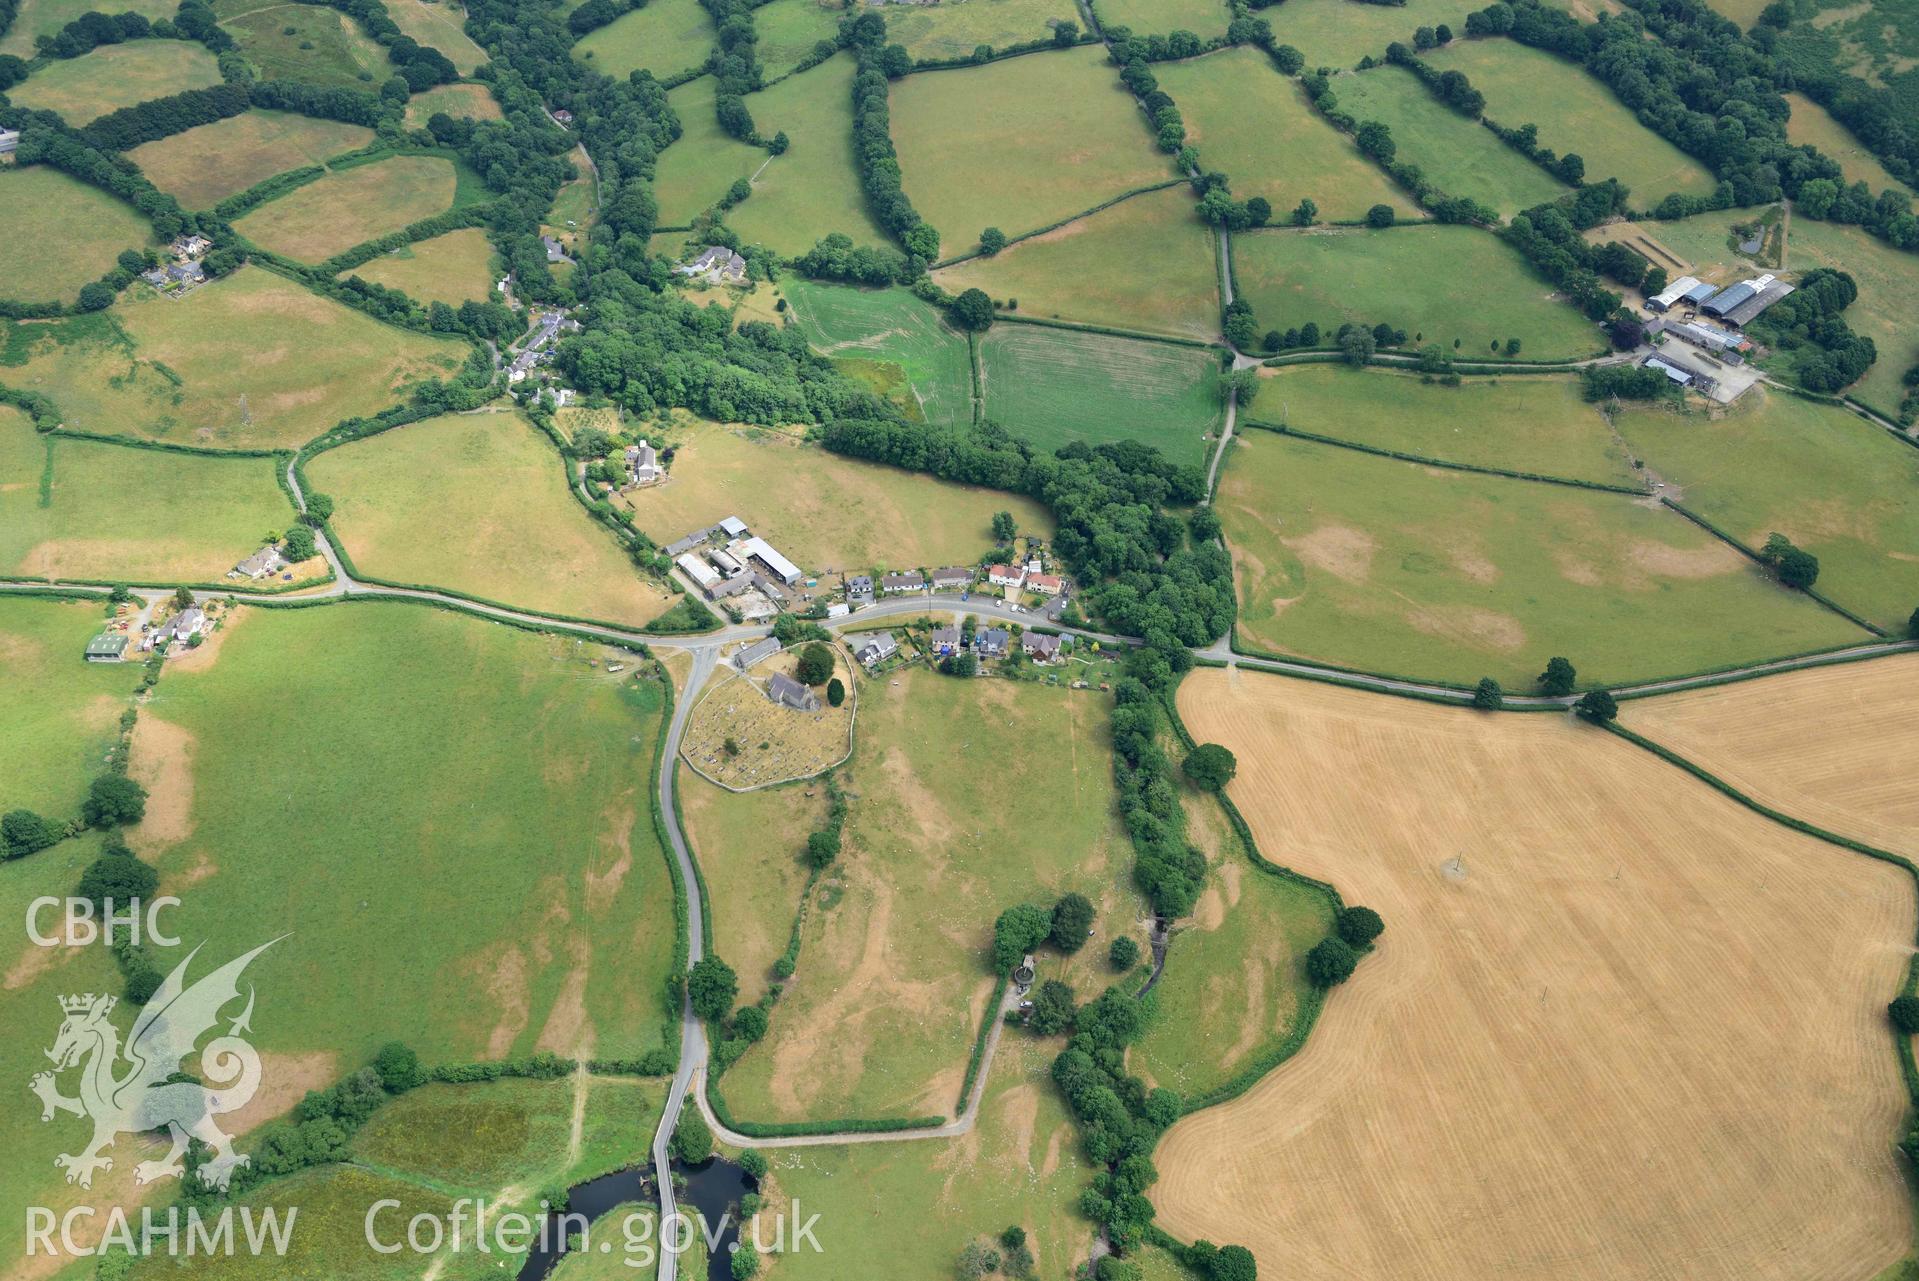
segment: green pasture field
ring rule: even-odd
[[[436,49],[446,56],[462,76],[471,76],[476,68],[488,61],[487,55],[464,31],[465,13],[455,0],[385,0],[388,14],[401,31],[422,45]]]
[[[913,75],[892,84],[891,124],[908,194],[920,214],[941,232],[948,252],[972,246],[986,227],[997,226],[1010,237],[1048,225],[1136,188],[1175,176],[1168,159],[1155,150],[1146,123],[1099,47],[1016,57],[981,67]]]
[[[1436,344],[1463,359],[1495,360],[1491,344],[1521,338],[1520,360],[1586,357],[1606,349],[1603,334],[1573,307],[1562,301],[1522,257],[1486,230],[1461,226],[1422,225],[1382,230],[1297,231],[1289,229],[1236,235],[1233,240],[1234,277],[1262,332],[1317,323],[1326,342],[1341,323],[1388,324],[1407,331],[1410,346]]]
[[[7,92],[15,106],[58,112],[69,126],[81,127],[119,108],[192,89],[211,87],[222,83],[215,58],[203,45],[180,40],[149,39],[98,48],[78,58],[52,61]]]
[[[999,301],[1018,300],[1018,315],[1067,320],[1203,340],[1216,339],[1221,325],[1214,237],[1196,215],[1191,191],[1182,186],[1134,197],[1094,215],[1010,247],[993,257],[981,256],[937,272],[934,278],[952,293],[977,286]]]
[[[87,642],[104,628],[103,607],[99,602],[65,602],[24,597],[0,597],[0,696],[10,711],[0,727],[0,813],[25,807],[57,821],[76,817],[87,787],[118,735],[118,720],[141,675],[139,663],[87,664],[82,657]],[[48,892],[65,894],[65,886]],[[31,856],[36,864],[46,855]]]
[[[778,981],[771,968],[787,948],[808,872],[803,856],[806,838],[823,824],[828,806],[823,783],[813,779],[745,793],[733,793],[701,777],[682,762],[677,768],[682,821],[712,898],[713,948],[739,973],[741,1004],[755,1003],[771,983]]]
[[[1187,30],[1204,38],[1223,34],[1233,15],[1228,5],[1221,0],[1095,0],[1093,8],[1102,28],[1124,26],[1139,34],[1166,34],[1176,30]]]
[[[1280,75],[1262,51],[1242,46],[1198,59],[1155,67],[1162,88],[1175,99],[1186,124],[1188,142],[1198,148],[1202,169],[1225,171],[1239,200],[1261,195],[1273,206],[1275,222],[1283,222],[1302,199],[1313,199],[1321,221],[1360,220],[1374,204],[1388,204],[1404,215],[1415,213],[1415,203],[1344,135],[1314,111],[1297,80]]]
[[[1328,364],[1285,367],[1264,372],[1255,401],[1241,416],[1337,439],[1451,462],[1638,487],[1648,483],[1631,469],[1625,447],[1615,438],[1599,408],[1583,401],[1576,376],[1520,376],[1465,379],[1457,388],[1422,382],[1418,375]]]
[[[715,116],[715,82],[709,75],[681,86],[667,95],[682,124],[682,135],[658,156],[654,189],[660,208],[660,223],[683,226],[720,201],[737,179],[752,177],[770,159],[766,150],[733,138],[722,130]],[[651,5],[637,14],[651,13]]]
[[[839,21],[849,12],[844,3],[830,0],[772,0],[753,11],[758,55],[769,80],[787,74],[800,62],[811,55],[818,42],[835,42]],[[894,35],[889,26],[889,38]]]
[[[1107,974],[1103,947],[1116,929],[1132,930],[1144,909],[1130,882],[1131,846],[1117,819],[1107,726],[1108,701],[1092,693],[996,680],[959,681],[917,667],[881,680],[862,680],[854,757],[839,773],[851,799],[841,856],[818,887],[804,926],[798,971],[773,1009],[770,1033],[726,1074],[721,1087],[736,1117],[759,1121],[955,1114],[964,1070],[994,983],[986,961],[994,917],[1018,902],[1051,902],[1069,889],[1083,893],[1100,908],[1095,937],[1073,958],[1047,953],[1041,968],[1096,996]],[[956,754],[993,767],[955,770]],[[1008,779],[1019,779],[1019,803],[1004,799]]]
[[[1710,420],[1703,414],[1631,406],[1615,418],[1623,438],[1663,479],[1680,487],[1679,502],[1756,549],[1776,530],[1820,558],[1819,591],[1899,636],[1919,599],[1919,452],[1847,411],[1813,403],[1780,391],[1753,389],[1724,417]]]
[[[206,209],[270,177],[289,170],[313,165],[367,145],[375,135],[365,127],[280,112],[254,110],[135,147],[128,155],[158,188],[175,196],[187,209]]]
[[[1472,0],[1410,0],[1406,5],[1379,5],[1356,0],[1292,0],[1259,13],[1272,24],[1276,42],[1300,48],[1309,68],[1351,69],[1367,54],[1382,60],[1387,46],[1395,41],[1411,44],[1413,32],[1420,26],[1449,25],[1458,35],[1464,35],[1466,15],[1479,6]],[[1339,82],[1335,82],[1335,93],[1342,96]]]
[[[677,450],[670,484],[631,491],[618,500],[632,507],[637,525],[662,546],[735,513],[802,566],[817,571],[976,563],[994,545],[990,534],[991,516],[1001,509],[1013,513],[1021,528],[1050,539],[1053,524],[1045,509],[1034,501],[1005,492],[943,482],[930,476],[840,456],[802,442],[796,432],[695,422],[665,438]]]
[[[1743,556],[1684,519],[1648,501],[1534,482],[1473,476],[1257,433],[1235,448],[1216,501],[1234,557],[1241,601],[1240,644],[1370,670],[1469,684],[1488,674],[1510,688],[1528,688],[1552,655],[1571,657],[1584,679],[1603,685],[1731,665],[1865,639],[1866,632],[1777,584]]]
[[[1910,194],[1909,188],[1891,175],[1874,155],[1849,131],[1816,102],[1797,92],[1784,95],[1792,110],[1787,125],[1788,141],[1795,145],[1811,145],[1839,163],[1846,183],[1865,181],[1875,196],[1888,189]]]
[[[1743,27],[1750,27],[1764,7],[1763,0],[1710,0],[1709,7],[1723,16],[1733,20]]]
[[[971,361],[965,338],[947,325],[941,312],[903,290],[877,290],[817,284],[792,277],[782,283],[794,318],[811,347],[837,360],[859,362],[858,372],[885,374],[895,370],[904,386],[902,397],[912,413],[937,426],[971,422]]]
[[[1224,1083],[1248,1065],[1256,1051],[1289,1032],[1300,1016],[1304,955],[1330,931],[1330,908],[1325,894],[1259,870],[1251,863],[1216,798],[1182,781],[1181,799],[1195,843],[1211,862],[1204,890],[1192,914],[1174,925],[1166,965],[1153,992],[1145,1032],[1128,1053],[1128,1069],[1189,1099]],[[1151,958],[1141,937],[1142,971]]]
[[[234,230],[265,248],[305,262],[318,262],[344,250],[447,211],[456,204],[457,174],[453,161],[441,156],[400,155],[333,171],[247,213],[235,221]]]
[[[1740,239],[1732,227],[1778,218],[1778,209],[1754,208],[1704,213],[1677,220],[1620,221],[1603,224],[1585,234],[1591,243],[1624,242],[1676,280],[1683,273],[1722,287],[1777,266],[1739,251]],[[1759,253],[1768,254],[1779,237],[1770,231]]]
[[[494,279],[492,247],[483,228],[467,228],[405,246],[344,273],[399,290],[422,302],[445,302],[454,306],[469,300],[485,301],[492,297]]]
[[[295,519],[291,505],[275,480],[275,460],[182,454],[40,435],[16,410],[0,409],[0,575],[68,579],[217,582],[240,560],[261,546],[267,532],[283,531]]]
[[[1557,199],[1568,189],[1481,125],[1441,105],[1409,70],[1384,64],[1366,72],[1336,79],[1333,90],[1341,108],[1361,121],[1378,121],[1388,125],[1397,144],[1397,159],[1417,165],[1447,195],[1472,198],[1509,217],[1520,210]],[[1377,7],[1353,4],[1351,0],[1338,0],[1349,7]]]
[[[609,532],[597,524],[567,489],[566,471],[555,447],[518,413],[442,415],[318,455],[305,468],[313,487],[336,498],[332,526],[362,572],[389,580],[438,586],[535,610],[605,620],[637,627],[660,615],[674,602],[662,588],[641,576]]]
[[[0,295],[22,301],[71,303],[83,286],[113,269],[119,252],[145,247],[151,240],[151,226],[133,208],[96,187],[45,166],[0,170]]]
[[[136,732],[131,769],[152,793],[146,819],[129,837],[179,892],[182,937],[207,940],[208,958],[229,956],[292,931],[248,969],[261,994],[254,1038],[269,1064],[319,1059],[317,1087],[360,1065],[388,1040],[403,1039],[429,1063],[460,1063],[552,1052],[634,1057],[660,1045],[675,935],[669,874],[650,819],[649,777],[665,701],[662,686],[628,652],[520,631],[445,611],[391,602],[284,611],[244,608],[180,670],[169,671]]]
[[[663,79],[704,65],[716,37],[711,20],[697,0],[653,0],[587,35],[574,46],[574,55],[600,73],[624,80],[633,70],[644,69]]]
[[[1587,181],[1617,178],[1631,190],[1633,207],[1650,209],[1668,194],[1711,195],[1716,182],[1707,168],[1640,123],[1603,83],[1575,64],[1506,38],[1457,41],[1424,57],[1436,70],[1460,69],[1486,97],[1486,115],[1506,128],[1537,124],[1540,144],[1562,154],[1575,152],[1584,158]]]
[[[409,99],[404,122],[409,129],[425,127],[433,114],[442,112],[454,117],[465,117],[477,120],[497,120],[504,117],[487,84],[453,84],[436,86]]]
[[[1216,352],[1091,333],[1000,323],[980,343],[980,357],[986,416],[1044,453],[1078,439],[1094,444],[1133,438],[1155,446],[1171,461],[1204,466],[1224,416],[1218,388],[1220,365]]]
[[[52,35],[87,12],[98,10],[97,0],[22,0],[12,24],[0,36],[0,55],[11,55],[30,60],[36,55],[35,37],[42,35]],[[171,0],[125,0],[124,4],[116,1],[112,13],[135,12],[153,21],[173,18],[178,6]]]
[[[726,223],[748,243],[761,243],[783,255],[802,255],[827,234],[842,231],[859,244],[889,244],[889,237],[871,218],[853,157],[850,95],[855,68],[852,56],[844,54],[748,98],[748,105],[762,134],[785,131],[791,140],[789,150],[769,162],[754,183],[753,195],[726,215]]]
[[[299,3],[272,4],[264,7],[247,7],[248,0],[233,0],[215,5],[223,28],[229,31],[262,79],[286,79],[325,88],[346,88],[372,94],[395,71],[383,47],[366,35],[351,19],[338,10]],[[227,10],[245,10],[228,16]]]
[[[1038,1040],[1013,1027],[1002,1036],[974,1132],[959,1140],[775,1149],[767,1152],[776,1204],[795,1198],[806,1216],[818,1212],[820,1251],[804,1250],[780,1256],[775,1273],[785,1281],[890,1281],[898,1277],[952,1276],[956,1258],[969,1242],[994,1237],[1009,1224],[1023,1225],[1037,1263],[1035,1277],[1066,1278],[1091,1254],[1093,1229],[1076,1205],[1095,1172],[1082,1153],[1078,1133],[1049,1075],[1062,1041]],[[887,1234],[885,1249],[872,1249],[874,1225],[894,1218],[907,1217],[914,1230]],[[1095,987],[1081,993],[1083,1000],[1098,994]]]
[[[588,233],[596,220],[597,206],[596,182],[583,148],[575,150],[570,157],[576,171],[576,177],[563,184],[547,214],[542,233],[560,240],[574,253],[582,250]]]
[[[1060,21],[1070,21],[1084,28],[1083,20],[1071,0],[946,0],[935,4],[897,6],[888,12],[888,43],[902,43],[916,59],[938,60],[969,57],[979,44],[998,49],[1050,38],[1053,29]]]
[[[1861,229],[1794,217],[1788,237],[1788,264],[1795,273],[1823,266],[1845,271],[1856,281],[1860,295],[1843,315],[1851,329],[1873,339],[1878,350],[1876,363],[1846,392],[1888,415],[1897,411],[1904,389],[1900,380],[1906,370],[1919,361],[1919,328],[1913,321],[1919,314],[1919,256],[1894,249]]]
[[[69,428],[100,433],[119,433],[210,447],[292,449],[347,418],[370,415],[404,400],[404,387],[420,378],[449,376],[461,367],[470,349],[462,342],[398,330],[256,267],[248,268],[173,300],[143,289],[127,291],[121,304],[104,313],[10,327],[0,351],[0,382],[53,397]]]

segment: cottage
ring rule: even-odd
[[[898,653],[899,646],[891,632],[879,632],[862,640],[854,655],[862,664],[870,669]]]
[[[743,649],[732,660],[741,672],[746,671],[759,662],[780,652],[784,648],[782,642],[773,637],[767,637]]]
[[[845,579],[846,589],[849,596],[858,597],[871,597],[874,592],[874,581],[870,575],[854,575]]]
[[[678,273],[694,279],[700,279],[712,284],[745,284],[747,277],[746,261],[737,253],[725,247],[709,247],[694,260],[675,269]]]
[[[286,562],[278,546],[270,545],[260,549],[240,562],[228,573],[228,577],[238,578],[257,579],[275,572],[285,566]]]
[[[652,484],[662,476],[655,449],[643,438],[623,451],[630,482],[635,486]]]
[[[563,126],[570,126],[574,120],[574,115],[569,110],[563,108],[552,111],[551,115],[555,122]]]
[[[820,706],[819,698],[813,691],[800,682],[782,673],[776,673],[770,678],[767,689],[768,697],[775,703],[806,712],[818,711]]]
[[[205,254],[212,246],[210,239],[200,234],[190,234],[178,238],[170,244],[170,250],[177,259],[184,262],[197,259]]]
[[[954,626],[946,626],[933,629],[931,636],[931,642],[934,653],[938,656],[943,657],[957,653],[961,646],[962,639],[961,628]]]
[[[1002,657],[1007,653],[1011,635],[1008,630],[1000,628],[987,628],[977,631],[974,646],[979,657],[990,658]]]
[[[1024,580],[1025,574],[1024,568],[999,564],[989,566],[987,573],[989,583],[994,586],[1018,588]]]
[[[964,589],[972,583],[973,571],[963,567],[946,567],[933,570],[931,577],[933,588],[937,591],[950,591]]]
[[[1059,657],[1062,643],[1059,636],[1029,630],[1022,635],[1021,642],[1022,650],[1036,662],[1051,662]]]
[[[927,579],[917,571],[884,575],[880,581],[883,594],[889,595],[925,591]]]
[[[204,612],[199,607],[188,607],[167,620],[155,635],[155,643],[183,643],[202,633],[205,627],[206,619]]]
[[[130,639],[125,634],[113,632],[104,632],[94,637],[87,645],[85,651],[85,661],[90,663],[122,661]]]
[[[1046,596],[1058,596],[1065,588],[1065,581],[1061,576],[1040,573],[1028,575],[1026,586],[1033,591]]]

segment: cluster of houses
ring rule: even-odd
[[[792,591],[805,578],[802,570],[765,539],[752,535],[746,523],[731,515],[712,527],[692,533],[664,550],[680,570],[709,600],[729,600],[745,619],[769,617],[790,599]]]
[[[724,247],[710,246],[692,261],[676,267],[675,272],[691,279],[713,285],[743,285],[747,283],[747,264],[737,252]]]
[[[532,315],[532,330],[508,366],[508,380],[510,384],[520,384],[540,367],[550,365],[556,353],[556,340],[560,334],[577,332],[582,326],[560,309],[535,309]]]
[[[1035,662],[1048,663],[1058,659],[1063,651],[1061,636],[1027,629],[1018,636],[1018,649]],[[989,627],[975,630],[971,648],[979,658],[1004,658],[1011,650],[1014,638],[1008,629]],[[963,628],[956,626],[946,626],[933,629],[930,640],[934,657],[942,658],[962,653],[966,643]]]
[[[173,296],[178,296],[206,282],[207,278],[202,260],[213,244],[206,236],[191,234],[176,239],[168,246],[172,260],[142,274],[142,279],[161,292]]]

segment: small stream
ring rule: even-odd
[[[716,1157],[694,1168],[675,1161],[671,1169],[685,1181],[676,1199],[683,1213],[697,1213],[696,1230],[704,1232],[710,1225],[723,1222],[724,1229],[710,1249],[707,1281],[731,1281],[730,1257],[739,1232],[738,1207],[741,1197],[758,1185],[739,1165]],[[649,1169],[636,1167],[591,1179],[568,1189],[567,1216],[582,1216],[589,1227],[623,1205],[657,1204],[659,1191]],[[550,1213],[542,1222],[541,1230],[517,1275],[517,1281],[547,1281],[567,1251],[565,1240],[549,1240],[545,1225]],[[615,1250],[623,1248],[623,1238],[618,1232],[601,1240]],[[657,1250],[659,1238],[657,1228],[651,1240]]]

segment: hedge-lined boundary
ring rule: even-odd
[[[1757,552],[1729,533],[1705,518],[1685,508],[1669,497],[1661,496],[1660,501],[1663,505],[1735,549],[1763,568],[1766,563]],[[1812,588],[1801,589],[1804,595],[1831,611],[1882,639],[1888,639],[1888,633]]]
[[[688,852],[689,862],[693,869],[695,882],[700,892],[700,905],[702,932],[708,954],[713,951],[714,933],[711,910],[712,897],[704,878],[703,869],[700,863],[690,835],[680,822],[681,838]],[[670,782],[675,816],[684,813],[681,797],[679,772],[676,767]]]
[[[1792,664],[1775,670],[1757,671],[1733,670],[1664,679],[1689,681],[1682,689],[1664,690],[1613,690],[1614,698],[1621,703],[1640,699],[1666,697],[1698,689],[1714,688],[1824,667],[1877,660],[1919,650],[1919,641],[1894,642],[1888,643],[1896,648],[1876,652],[1850,653],[1843,652],[1857,647],[1850,645],[1792,655],[1766,661]]]
[[[1651,491],[1601,482],[1450,461],[1333,438],[1279,424],[1247,418],[1240,420],[1246,426],[1321,444],[1386,458],[1445,469],[1503,478],[1537,482],[1634,497],[1651,497]]]
[[[1074,223],[1093,216],[1133,198],[1186,184],[1189,180],[1184,177],[1175,177],[1131,189],[1089,208],[1035,229],[1007,238],[1001,252],[1024,241],[1048,234]],[[973,251],[931,263],[929,270],[939,270],[986,256],[983,250],[976,247]]]
[[[1082,32],[1071,45],[1059,45],[1050,37],[1017,43],[1000,48],[993,48],[989,57],[979,58],[969,55],[951,58],[915,59],[907,74],[928,71],[955,70],[986,65],[1011,58],[1037,53],[1068,50],[1090,44],[1101,44],[1101,38],[1093,32]]]
[[[656,838],[665,859],[673,892],[676,937],[673,968],[669,980],[669,992],[682,989],[690,965],[690,917],[688,893],[663,812],[658,784],[676,705],[676,693],[671,676],[661,664],[658,675],[664,692],[663,712],[653,754],[652,769],[653,786],[649,787],[649,808]],[[669,999],[663,1043],[674,1062],[668,1073],[677,1072],[681,1051],[681,1038],[676,1033],[684,1012],[673,1008]],[[702,906],[706,899],[702,885]],[[638,650],[650,654],[643,645]]]
[[[1095,334],[1202,350],[1226,352],[1224,345],[1214,341],[1141,332],[1116,327],[1030,316],[1008,311],[997,311],[995,321]]]
[[[1001,1008],[1010,979],[1008,975],[1000,975],[997,979],[965,1072],[955,1107],[956,1118],[964,1115],[976,1080],[983,1065],[986,1051],[993,1027],[1001,1020]]]
[[[705,1084],[706,1100],[714,1115],[726,1129],[751,1137],[761,1138],[830,1135],[842,1133],[875,1133],[939,1128],[949,1122],[939,1117],[895,1118],[851,1118],[840,1120],[776,1123],[742,1121],[733,1116],[718,1085],[708,1073]]]
[[[1901,855],[1833,832],[1770,807],[1682,755],[1613,721],[1605,723],[1603,728],[1689,774],[1739,804],[1780,825],[1834,846],[1900,867],[1914,883],[1915,894],[1919,894],[1919,866]],[[1919,1064],[1915,1064],[1911,1038],[1893,1029],[1893,1035],[1902,1075],[1911,1103],[1919,1108]],[[1899,995],[1919,994],[1919,955],[1913,956]]]
[[[1539,375],[1577,374],[1583,366],[1578,359],[1560,361],[1520,361],[1493,363],[1453,360],[1449,372],[1469,376]],[[1342,348],[1319,346],[1296,348],[1274,355],[1262,355],[1261,367],[1277,368],[1297,364],[1330,363],[1346,359]],[[1412,369],[1420,358],[1419,353],[1390,348],[1375,352],[1368,362],[1369,366],[1390,369]]]
[[[983,375],[980,351],[980,337],[978,331],[969,329],[966,334],[969,351],[969,365],[971,392],[972,423],[976,427],[982,424],[985,420]]]

